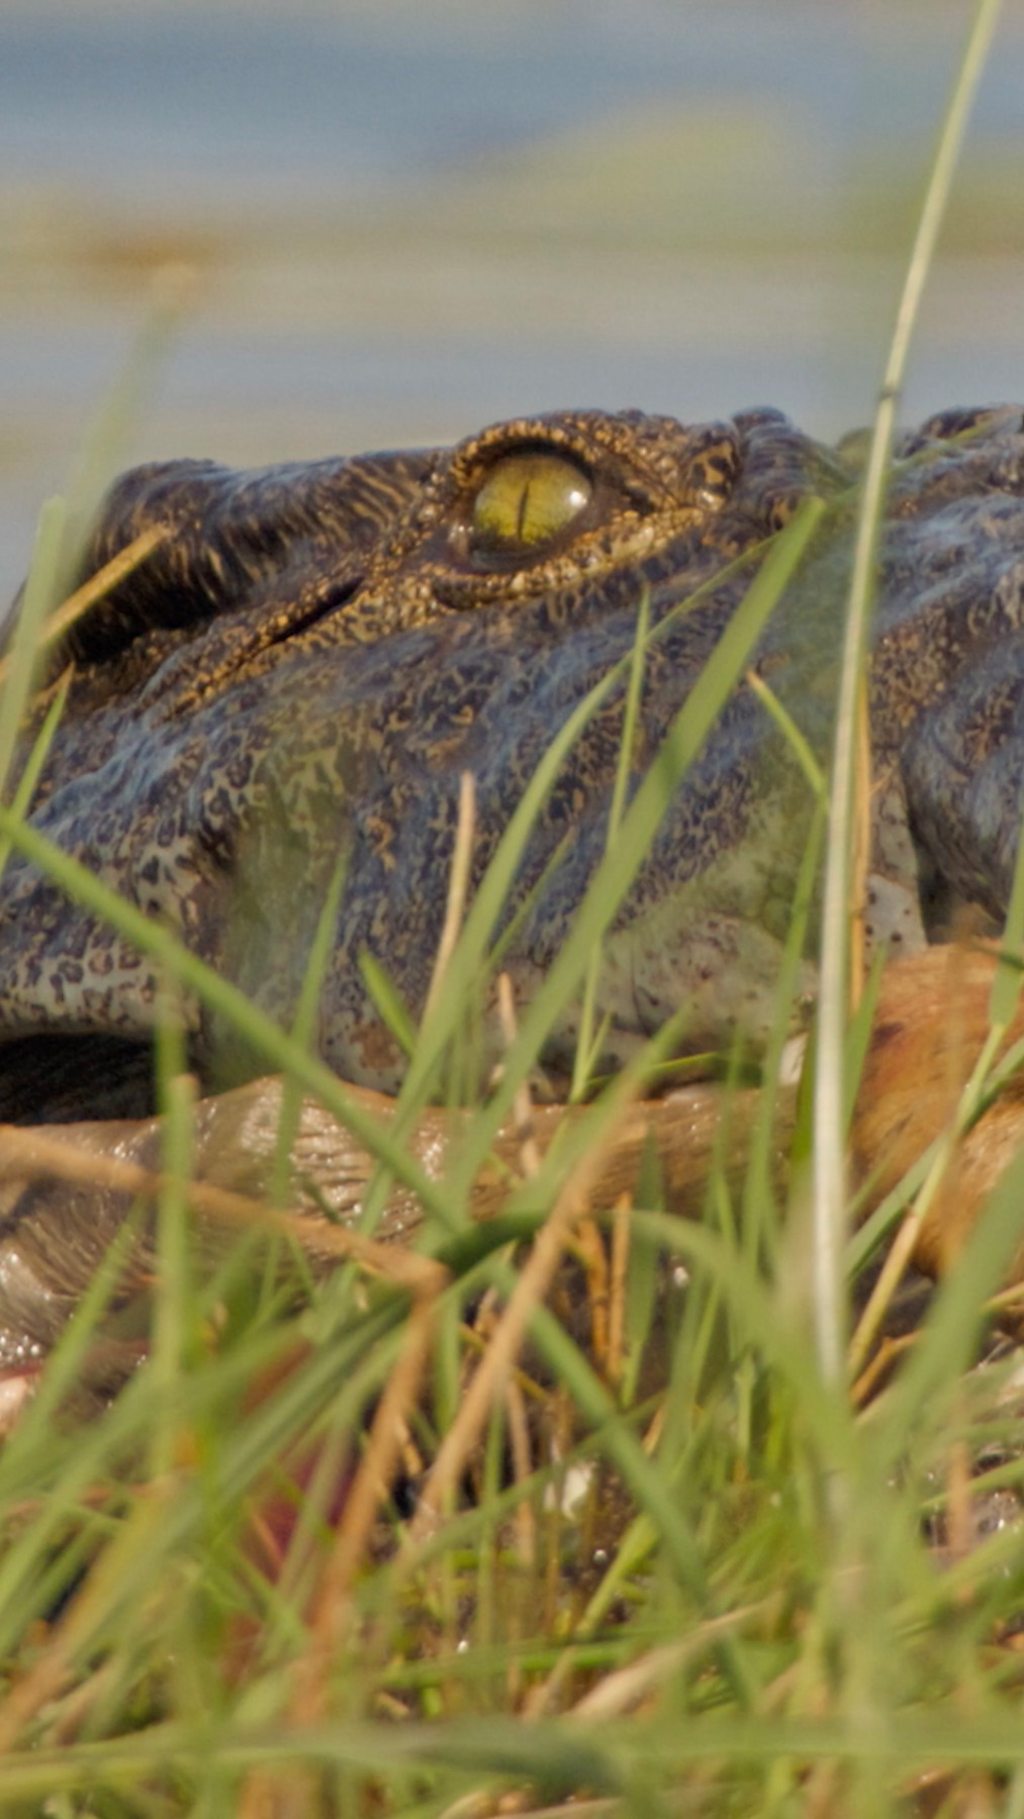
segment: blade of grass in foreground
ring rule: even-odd
[[[0,708],[0,797],[6,795],[6,785],[35,671],[43,625],[57,598],[62,540],[65,536],[67,516],[64,500],[55,498],[48,501],[40,514],[33,557],[10,650],[5,659],[5,677]]]
[[[293,1074],[360,1143],[390,1168],[396,1177],[418,1195],[427,1210],[442,1212],[439,1191],[383,1124],[362,1108],[345,1089],[335,1073],[255,1006],[240,990],[193,954],[170,928],[148,917],[107,886],[100,878],[0,804],[0,835],[61,887],[70,898],[109,922],[128,942],[165,967],[168,973],[229,1021],[270,1064]]]
[[[793,576],[826,509],[822,500],[810,497],[771,546],[765,560],[707,662],[698,684],[689,694],[625,813],[615,843],[601,859],[575,917],[572,933],[524,1013],[518,1035],[505,1057],[501,1081],[485,1111],[480,1114],[458,1161],[457,1183],[474,1178],[500,1125],[511,1109],[516,1091],[531,1068],[557,1018],[583,977],[593,948],[613,922],[676,789],[705,742],[769,618]]]
[[[1001,0],[980,0],[955,83],[929,176],[898,309],[869,448],[855,544],[839,686],[832,774],[830,829],[825,872],[815,1084],[813,1180],[814,1198],[814,1311],[820,1368],[830,1381],[841,1382],[845,1371],[845,1326],[842,1265],[846,1198],[844,1054],[858,711],[873,594],[876,552],[895,423],[911,340],[969,114],[997,24]]]
[[[194,281],[190,268],[181,264],[164,266],[155,272],[150,291],[148,308],[114,386],[109,391],[86,433],[71,480],[59,559],[58,582],[62,594],[68,587],[105,488],[124,462],[144,404],[163,363],[175,331],[190,302]]]
[[[650,589],[644,588],[639,602],[634,646],[629,673],[619,754],[608,820],[606,848],[612,848],[622,820],[632,763],[640,703],[650,611]],[[601,951],[598,945],[590,957],[582,989],[579,1033],[577,1039],[570,1096],[575,1101],[583,1096],[600,1049],[600,1032],[594,1034],[594,1009],[601,962]]]
[[[534,823],[565,759],[591,718],[619,685],[627,680],[645,652],[634,646],[589,691],[551,741],[521,797],[468,908],[446,975],[450,986],[422,1022],[396,1104],[392,1132],[397,1142],[409,1133],[420,1110],[436,1090],[442,1058],[465,1015],[466,1002],[473,1002],[491,955],[490,950]],[[646,647],[658,643],[677,619],[710,598],[726,581],[744,572],[778,543],[777,537],[748,549],[672,608],[647,634]],[[387,1193],[387,1177],[378,1171],[364,1197],[364,1226],[372,1230]],[[449,1178],[445,1218],[450,1227],[458,1224],[465,1201],[465,1177]],[[619,890],[626,890],[632,873],[615,877]],[[497,949],[502,951],[510,933],[506,928],[498,938]]]

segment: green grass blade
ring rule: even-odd
[[[877,543],[898,407],[912,334],[936,244],[969,114],[998,20],[1000,0],[981,0],[956,79],[927,183],[898,309],[869,447],[856,534],[837,703],[832,776],[829,841],[825,869],[816,1068],[813,1181],[815,1285],[814,1300],[820,1368],[831,1381],[841,1381],[845,1368],[846,1317],[844,1309],[842,1259],[846,1202],[844,1036],[846,1015],[850,873],[853,832],[857,705],[865,657],[873,593]]]
[[[502,1079],[460,1159],[460,1168],[469,1179],[481,1165],[494,1133],[510,1111],[517,1088],[529,1070],[559,1012],[578,985],[594,945],[609,928],[662,819],[669,800],[704,743],[766,623],[792,577],[825,510],[821,500],[807,500],[773,546],[706,665],[700,681],[675,718],[658,755],[638,787],[623,821],[614,848],[600,861],[576,916],[571,941],[565,944],[525,1012],[517,1038],[506,1056]]]

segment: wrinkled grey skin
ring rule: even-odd
[[[853,457],[812,442],[772,411],[696,428],[634,414],[569,413],[497,427],[455,448],[235,473],[196,461],[130,472],[112,490],[82,571],[93,571],[151,523],[168,527],[165,542],[73,634],[74,678],[31,822],[284,1020],[291,1016],[324,892],[340,857],[346,865],[343,901],[320,1001],[319,1049],[339,1075],[392,1089],[403,1062],[368,998],[356,957],[365,949],[381,961],[414,1015],[422,1008],[443,919],[462,770],[476,778],[475,883],[553,735],[609,667],[632,650],[643,591],[656,627],[699,587],[709,590],[662,629],[646,657],[633,781],[643,775],[757,567],[722,572],[786,521],[806,493],[823,495],[833,508],[758,649],[757,667],[823,757],[827,756],[855,498]],[[1006,904],[1019,820],[1024,682],[1024,433],[1020,409],[946,414],[900,445],[882,544],[871,692],[876,787],[871,919],[875,935],[906,944],[923,939],[935,896],[967,898],[997,916]],[[682,1005],[689,1012],[684,1047],[725,1049],[736,1031],[763,1038],[812,808],[811,790],[760,701],[741,685],[669,806],[649,857],[612,925],[599,994],[612,1062]],[[151,964],[17,858],[0,884],[0,1115],[33,1120],[145,1110],[156,982]],[[622,687],[583,731],[535,825],[508,913],[529,902],[506,959],[522,1001],[549,967],[603,850],[621,738]],[[519,448],[547,448],[575,462],[592,488],[585,510],[547,543],[496,549],[473,530],[473,500],[495,464]],[[258,1070],[190,1006],[191,1060],[207,1085]],[[556,1060],[572,1050],[573,1012],[551,1034]]]

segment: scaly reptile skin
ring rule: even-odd
[[[194,950],[281,1020],[291,1017],[326,889],[340,857],[346,866],[342,904],[320,998],[319,1050],[340,1076],[391,1091],[402,1077],[402,1054],[375,1010],[356,960],[367,949],[384,966],[414,1017],[422,1007],[440,934],[457,820],[460,773],[474,773],[477,802],[471,885],[476,885],[552,737],[602,676],[633,649],[642,595],[656,631],[646,656],[630,779],[643,775],[747,586],[759,556],[737,566],[813,492],[831,503],[811,551],[758,646],[755,665],[823,759],[827,756],[855,497],[853,453],[816,444],[771,410],[695,427],[636,413],[564,413],[499,425],[452,448],[232,472],[202,461],[132,471],[114,486],[85,559],[89,574],[150,525],[166,529],[164,542],[71,636],[75,676],[30,820],[147,913],[170,921]],[[882,541],[870,693],[875,777],[871,933],[912,947],[950,896],[1004,909],[1016,844],[1023,761],[1024,439],[1021,410],[1008,408],[936,417],[899,446]],[[686,1009],[685,1048],[725,1050],[739,1028],[756,1044],[773,1016],[776,975],[814,801],[806,778],[755,692],[741,683],[674,799],[607,939],[595,1010],[609,1021],[604,1061],[615,1065],[672,1011]],[[150,963],[22,860],[11,859],[0,883],[0,1116],[34,1121],[146,1111],[157,977]],[[522,1004],[547,972],[604,848],[621,742],[624,681],[583,730],[539,814],[505,910],[515,929],[504,960]],[[193,1004],[187,1006],[191,1059],[205,1086],[243,1079],[260,1068]],[[572,1051],[577,1013],[570,1008],[552,1032],[548,1057],[563,1064]],[[800,984],[805,1005],[813,994],[814,915]],[[48,702],[52,681],[33,706],[29,738]]]

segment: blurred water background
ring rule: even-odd
[[[573,404],[639,406],[693,418],[770,400],[820,434],[833,434],[870,416],[920,188],[972,7],[932,0],[472,0],[291,0],[287,8],[240,0],[0,0],[0,598],[23,572],[39,500],[65,486],[89,422],[114,383],[168,273],[189,300],[121,460],[194,453],[237,463],[451,439],[504,415]],[[1024,14],[1008,5],[996,55],[985,78],[913,361],[905,414],[912,419],[941,404],[1024,395]]]

